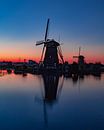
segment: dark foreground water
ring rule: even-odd
[[[85,76],[77,79],[75,76],[72,80],[72,78],[66,78],[55,76],[49,75],[40,76],[42,75],[30,75],[32,74],[22,75],[8,74],[5,72],[1,72],[0,75],[0,130],[59,130],[95,130],[104,130],[104,74],[98,77],[90,76]]]

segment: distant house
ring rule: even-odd
[[[29,65],[38,65],[38,63],[36,61],[30,60],[28,62]]]

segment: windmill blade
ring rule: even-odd
[[[45,41],[47,41],[48,31],[49,27],[49,23],[50,19],[48,17],[47,23],[45,36]]]
[[[58,52],[60,57],[62,61],[63,64],[64,62],[64,61],[62,53],[61,46],[58,47]]]
[[[42,41],[37,41],[36,44],[36,46],[46,43],[45,42],[44,40],[40,40]]]
[[[81,47],[79,47],[79,57],[81,52]]]
[[[45,44],[42,51],[41,60],[39,61],[42,61],[44,53],[45,48]]]
[[[64,45],[64,43],[60,43],[60,45]]]

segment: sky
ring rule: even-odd
[[[86,63],[87,62],[100,62],[104,63],[104,0],[0,0],[0,61],[4,60],[21,61],[24,59],[30,59],[38,61],[40,60],[41,54],[42,49],[43,45],[37,46],[35,45],[36,41],[43,40],[44,40],[45,31],[47,19],[50,18],[49,33],[48,38],[51,38],[56,40],[57,42],[60,39],[61,46],[64,58],[64,60],[66,60],[70,63],[75,60],[73,57],[74,55],[78,55],[78,47],[81,46],[81,54],[85,56]]]

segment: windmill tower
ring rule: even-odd
[[[81,56],[81,47],[79,47],[79,55],[77,56],[73,56],[73,58],[78,58],[79,71],[83,71],[85,62],[84,59],[85,58],[82,54]]]
[[[48,18],[47,23],[46,29],[45,36],[44,40],[40,41],[38,41],[36,42],[36,46],[39,45],[43,44],[43,48],[42,51],[40,62],[42,62],[44,66],[44,68],[49,68],[56,67],[56,69],[59,63],[59,58],[60,56],[61,60],[63,64],[64,62],[61,49],[60,45],[61,44],[57,42],[53,39],[48,39],[47,36],[48,38],[48,33],[50,18],[49,20]]]

